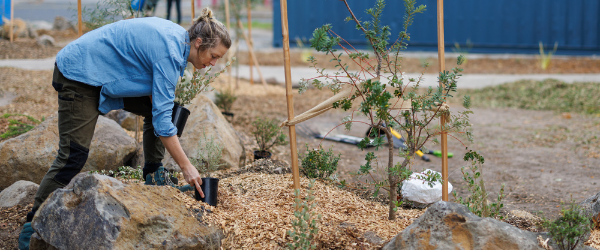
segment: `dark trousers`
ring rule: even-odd
[[[42,180],[36,194],[32,212],[34,213],[45,200],[54,190],[66,186],[74,176],[78,174],[84,166],[87,160],[90,146],[99,114],[98,108],[101,88],[68,79],[55,66],[52,84],[58,94],[58,113],[59,147],[57,156]],[[149,173],[156,171],[162,165],[161,161],[164,157],[165,149],[160,139],[155,136],[152,121],[152,105],[149,96],[144,97],[124,98],[125,110],[144,117],[143,134],[143,143],[145,163],[144,172]],[[31,219],[34,214],[29,214],[27,220]]]
[[[180,4],[181,6],[181,0],[167,0],[167,15],[166,19],[169,20],[170,20],[170,16],[172,3],[174,1],[176,6],[177,16],[177,24],[180,24],[181,22],[181,9]]]

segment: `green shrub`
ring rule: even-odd
[[[222,109],[223,111],[228,112],[231,110],[233,104],[237,99],[237,97],[232,89],[228,88],[223,90],[215,92],[215,99],[216,97],[215,103],[218,107]]]
[[[318,223],[322,216],[312,211],[316,206],[313,188],[316,180],[312,179],[307,189],[307,195],[304,202],[300,198],[300,189],[294,189],[295,199],[295,208],[297,208],[293,215],[297,218],[291,222],[293,230],[289,230],[287,233],[292,239],[292,243],[288,243],[288,249],[316,249],[317,245],[314,241],[319,230],[318,227]]]
[[[134,168],[130,166],[120,166],[117,171],[111,170],[100,170],[90,171],[90,173],[95,174],[99,174],[109,176],[115,178],[129,179],[136,180],[144,180],[143,176],[142,178],[143,171],[141,166]]]
[[[323,180],[327,179],[333,174],[337,171],[338,162],[339,162],[341,153],[335,156],[331,148],[327,151],[325,151],[320,144],[318,149],[311,150],[306,144],[306,149],[307,151],[305,155],[301,160],[301,166],[300,171],[308,178],[313,179],[317,178]]]
[[[580,207],[572,203],[570,209],[566,210],[562,209],[562,216],[554,221],[546,221],[543,226],[548,229],[549,234],[561,250],[572,250],[576,248],[579,243],[583,243],[589,236],[591,228],[590,218],[582,211]]]
[[[455,199],[461,204],[467,206],[470,211],[481,217],[490,217],[494,218],[499,216],[500,209],[503,207],[502,199],[504,198],[504,184],[502,185],[499,193],[496,202],[490,204],[488,201],[489,194],[486,190],[484,180],[480,179],[482,168],[477,165],[483,165],[484,161],[484,157],[473,151],[470,151],[465,154],[464,161],[471,161],[471,166],[468,168],[472,171],[472,175],[465,171],[465,167],[460,168],[463,174],[463,178],[467,183],[468,188],[471,195],[465,199],[457,195],[456,191],[451,192]]]
[[[192,100],[199,94],[203,92],[210,91],[213,89],[210,85],[218,76],[226,72],[229,67],[236,59],[234,56],[230,61],[226,62],[225,67],[219,71],[213,74],[211,72],[212,66],[208,67],[202,74],[202,70],[196,70],[191,73],[188,71],[184,71],[184,77],[182,77],[180,82],[176,85],[175,94],[175,100],[179,105],[184,106],[191,103]]]
[[[287,145],[286,135],[282,134],[281,128],[278,125],[278,121],[275,119],[271,119],[258,117],[255,121],[252,122],[253,128],[252,132],[261,151],[267,151],[274,146],[279,145]]]

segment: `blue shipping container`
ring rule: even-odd
[[[3,25],[4,23],[3,18],[5,18],[10,19],[11,7],[11,0],[0,0],[0,25]]]
[[[463,48],[471,47],[470,52],[475,53],[539,53],[539,41],[544,44],[546,50],[551,50],[555,43],[559,43],[556,54],[574,54],[585,55],[600,54],[600,1],[596,0],[507,0],[499,1],[460,0],[456,1],[444,1],[444,22],[446,51],[450,51],[457,45]],[[288,1],[288,22],[291,46],[296,45],[296,39],[302,39],[306,43],[315,29],[329,23],[337,34],[355,46],[365,48],[368,44],[362,33],[356,30],[354,21],[346,22],[345,18],[350,15],[343,1],[323,0],[304,0],[302,1]],[[416,15],[413,25],[408,30],[411,36],[409,51],[437,51],[437,0],[417,0],[417,5],[423,4],[427,6],[425,13]],[[404,13],[404,0],[387,0],[381,23],[392,28],[392,38],[396,38],[402,28]],[[364,10],[374,7],[376,0],[348,0],[349,5],[356,16],[362,21],[372,20]],[[273,27],[274,31],[273,46],[282,47],[281,14],[280,1],[273,1]]]

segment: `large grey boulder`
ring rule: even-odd
[[[68,20],[65,17],[61,16],[56,16],[54,20],[52,29],[61,31],[71,29],[71,30],[76,31],[75,26]]]
[[[455,203],[441,201],[435,203],[427,209],[425,213],[383,247],[384,250],[401,249],[502,249],[506,250],[515,249],[538,249],[543,250],[538,241],[537,237],[541,235],[544,240],[550,237],[544,233],[535,233],[519,229],[507,223],[490,218],[482,218],[477,216],[470,212],[466,206]],[[577,249],[592,249],[582,244]],[[556,245],[552,245],[553,249],[558,249]]]
[[[181,194],[179,190],[168,186],[150,186],[139,183],[125,184],[111,177],[86,172],[78,175],[64,188],[56,190],[42,205],[36,214],[32,222],[32,226],[37,234],[32,241],[32,250],[41,248],[74,249],[219,249],[221,240],[225,235],[218,229],[201,224],[186,208],[184,203],[175,197]]]
[[[240,139],[233,127],[224,117],[218,107],[207,97],[201,95],[193,100],[191,104],[187,106],[191,113],[188,119],[181,137],[180,142],[183,149],[188,157],[195,157],[201,149],[199,143],[204,135],[213,137],[215,142],[223,146],[222,160],[221,161],[223,169],[238,168],[245,157],[244,153],[244,149]],[[170,155],[165,158],[165,166],[170,169],[181,171]]]
[[[12,207],[18,205],[26,206],[33,203],[35,195],[38,189],[39,185],[35,183],[28,181],[21,181],[16,182],[7,188],[0,192],[0,207]]]
[[[56,113],[35,128],[28,132],[17,137],[4,141],[0,143],[0,189],[4,189],[19,180],[26,180],[39,183],[56,157],[59,142],[58,129],[58,117]],[[82,171],[99,170],[116,170],[119,166],[123,166],[133,155],[136,149],[136,144],[133,138],[128,135],[117,123],[104,117],[100,116],[97,123],[89,155],[87,162]]]
[[[586,214],[587,215],[591,217],[597,217],[600,212],[600,202],[599,204],[600,196],[600,192],[590,197],[589,197],[580,203],[579,204],[580,207]]]
[[[53,37],[49,35],[45,34],[36,38],[37,44],[41,46],[45,46],[54,47],[56,43]]]

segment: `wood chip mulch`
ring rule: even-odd
[[[203,222],[222,228],[228,237],[223,240],[223,249],[277,249],[285,247],[291,240],[286,231],[292,230],[291,221],[296,219],[293,213],[294,207],[293,181],[291,174],[279,175],[273,175],[260,173],[247,173],[219,180],[218,207],[212,207],[197,201],[188,195],[182,194],[177,198],[185,202],[190,210],[197,209],[202,210],[207,209],[212,211],[202,216]],[[409,225],[424,212],[420,210],[407,210],[399,209],[397,213],[397,219],[392,221],[388,220],[388,208],[380,203],[364,200],[352,193],[330,185],[316,182],[314,189],[315,200],[318,204],[313,212],[323,215],[319,225],[319,233],[316,239],[320,249],[375,249],[391,239]],[[305,197],[309,180],[301,177],[301,197]],[[368,237],[374,233],[376,237]]]
[[[0,249],[16,249],[18,245],[18,237],[23,225],[25,222],[27,213],[31,211],[33,204],[29,204],[31,205],[23,206],[19,205],[11,207],[0,207]]]

